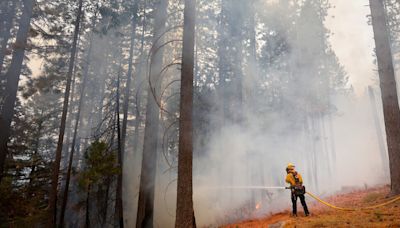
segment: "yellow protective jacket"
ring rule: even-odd
[[[292,187],[296,186],[296,182],[295,177],[296,175],[299,181],[297,185],[301,185],[303,184],[303,180],[301,175],[295,171],[291,171],[293,172],[289,172],[286,177],[285,181]]]

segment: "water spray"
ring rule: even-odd
[[[206,189],[287,189],[290,187],[273,186],[218,186],[214,187],[209,187]]]

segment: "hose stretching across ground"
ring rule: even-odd
[[[316,200],[325,205],[334,209],[345,211],[349,211],[366,210],[374,209],[376,208],[388,205],[400,200],[400,196],[398,196],[386,202],[379,204],[371,206],[359,208],[345,208],[336,206],[329,203],[321,199],[313,194],[309,192],[306,192],[306,195],[307,194]]]
[[[393,203],[397,201],[400,201],[400,195],[399,195],[392,199],[386,202],[379,204],[371,206],[359,208],[349,208],[339,207],[331,204],[323,200],[315,195],[311,193],[306,191],[306,194],[313,198],[319,202],[327,206],[337,210],[348,211],[369,210],[385,206]],[[218,186],[220,187],[207,188],[210,189],[293,189],[290,187],[270,186]]]

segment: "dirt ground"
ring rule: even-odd
[[[298,205],[300,213],[298,217],[291,217],[289,211],[282,212],[262,219],[245,221],[240,223],[223,226],[223,228],[269,228],[283,227],[287,228],[302,227],[389,227],[393,227],[400,228],[400,201],[386,206],[371,210],[341,211],[332,209],[322,204],[315,202],[310,205],[311,216],[305,217],[302,211],[301,205]],[[379,187],[360,190],[354,190],[350,192],[341,194],[324,199],[326,201],[337,206],[351,208],[357,208],[375,205],[388,201],[393,198],[388,197],[389,191],[389,186]]]

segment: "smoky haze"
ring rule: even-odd
[[[212,227],[261,216],[290,208],[290,195],[288,190],[278,188],[262,189],[262,187],[285,187],[285,168],[290,161],[303,176],[307,190],[322,197],[341,191],[389,183],[386,144],[383,119],[373,48],[372,28],[368,24],[369,9],[366,0],[349,1],[333,0],[197,0],[194,113],[194,139],[193,182],[196,222],[199,227]],[[138,16],[143,17],[136,26],[131,90],[123,168],[123,186],[124,220],[126,227],[135,227],[136,221],[142,163],[147,96],[158,99],[157,110],[162,106],[157,146],[156,178],[155,187],[154,226],[159,227],[174,227],[176,206],[177,153],[179,86],[180,70],[181,43],[173,41],[164,47],[163,66],[167,66],[160,81],[161,91],[150,91],[153,82],[148,78],[150,73],[150,50],[154,41],[152,24],[154,24],[152,5],[140,0]],[[82,48],[77,55],[78,59],[75,87],[72,92],[71,115],[75,111],[81,87],[81,79],[88,57],[91,62],[77,139],[77,169],[84,168],[84,152],[95,139],[109,140],[115,148],[114,133],[107,133],[116,117],[114,103],[116,99],[116,76],[121,79],[121,88],[126,87],[127,80],[130,27],[122,20],[123,29],[109,27],[113,18],[104,16],[97,19],[95,32],[91,41],[87,32],[95,14],[89,12],[83,24],[82,47],[92,41],[92,51]],[[181,36],[182,30],[178,28],[182,21],[182,1],[169,0],[164,42]],[[46,63],[39,56],[31,61],[35,78],[46,77]],[[53,104],[60,100],[60,91],[39,91],[44,104]],[[71,187],[71,205],[78,204],[83,197],[76,184]],[[66,217],[83,221],[83,213],[78,214],[70,210]],[[74,114],[67,124],[67,137],[71,137]],[[51,158],[54,148],[43,148],[47,156]],[[113,206],[106,206],[106,215],[113,216]],[[116,194],[112,186],[109,194],[113,199]],[[141,122],[135,127],[139,114]],[[97,204],[93,201],[89,205],[95,208]],[[68,163],[64,157],[62,168]],[[98,216],[93,210],[92,217]],[[40,63],[43,69],[37,70]],[[102,33],[106,26],[108,32]],[[65,71],[64,65],[59,71]]]
[[[194,200],[196,219],[200,225],[219,225],[254,217],[258,217],[287,208],[290,203],[289,192],[280,189],[260,190],[251,186],[284,186],[285,168],[288,162],[296,164],[297,169],[303,176],[305,185],[309,191],[324,196],[343,190],[388,183],[387,162],[384,158],[386,151],[380,151],[378,134],[385,135],[374,126],[374,111],[381,109],[379,89],[375,83],[377,76],[373,62],[372,28],[368,26],[366,2],[353,3],[344,11],[339,8],[331,8],[325,16],[312,10],[321,10],[314,5],[299,10],[289,1],[259,1],[255,3],[256,12],[257,62],[246,54],[240,53],[237,59],[244,59],[246,66],[240,73],[246,81],[244,92],[251,91],[258,91],[265,88],[269,91],[279,91],[278,95],[271,92],[248,95],[244,100],[243,110],[233,110],[233,115],[241,115],[241,122],[227,121],[221,124],[222,103],[223,97],[216,95],[207,98],[209,103],[215,104],[207,116],[211,124],[206,136],[199,136],[194,152],[200,155],[194,159]],[[353,20],[364,41],[355,43],[351,34],[330,35],[329,29],[343,33],[353,29],[344,18]],[[169,186],[166,195],[160,198],[159,204],[173,214],[174,206],[173,188]],[[204,31],[202,25],[221,30],[218,20],[203,22],[199,15],[197,30]],[[330,106],[324,110],[313,111],[313,104],[307,103],[319,96],[327,100],[314,102]],[[321,64],[320,58],[326,58],[324,63],[327,67],[335,64],[338,68],[316,73],[316,65]],[[169,217],[160,212],[159,217],[160,224],[173,224],[173,216]],[[263,51],[266,47],[277,52],[276,60],[266,57]],[[198,56],[199,67],[207,67],[207,63],[218,61],[217,57],[208,59],[206,63]],[[375,93],[375,104],[371,99],[367,91],[366,85],[372,85]],[[197,44],[200,56],[205,45],[199,38]],[[264,43],[262,37],[280,35],[281,40],[272,38]],[[377,117],[382,130],[383,124],[382,113],[379,111]],[[232,11],[247,9],[239,3]],[[316,15],[322,18],[329,18],[327,22],[318,22]],[[169,181],[159,180],[161,186],[171,185]],[[250,102],[260,105],[262,108],[252,109]],[[324,55],[320,51],[324,46],[329,49]],[[249,185],[249,189],[229,187]],[[288,46],[290,50],[279,49],[283,44]],[[261,64],[262,60],[271,62],[268,66]],[[198,37],[209,36],[213,39],[213,32]],[[298,78],[295,83],[287,82],[292,78]],[[329,78],[326,86],[321,78]],[[340,56],[336,57],[336,49],[340,51]],[[246,17],[252,12],[242,12]],[[210,82],[209,87],[219,87]],[[279,102],[268,102],[276,98]],[[241,26],[235,23],[228,26]],[[268,83],[260,84],[264,79]],[[302,4],[310,4],[309,0]],[[334,6],[336,1],[330,1]],[[217,77],[222,77],[214,72]],[[281,79],[287,77],[287,81]]]
[[[220,41],[225,31],[239,30],[242,23],[227,24],[224,29],[218,16],[221,11],[220,1],[198,1],[196,57],[196,85],[199,90],[194,99],[200,113],[205,110],[206,120],[195,122],[195,129],[194,190],[194,201],[196,220],[199,226],[214,226],[251,218],[257,218],[269,213],[287,209],[290,203],[289,192],[281,189],[259,189],[251,187],[269,186],[276,187],[285,186],[284,178],[287,163],[292,162],[303,176],[304,182],[309,191],[324,196],[343,190],[389,183],[389,177],[385,171],[387,164],[382,158],[372,111],[381,109],[379,89],[375,83],[377,77],[373,63],[372,29],[368,24],[366,3],[361,1],[353,4],[344,12],[338,8],[331,8],[324,14],[316,5],[301,7],[311,1],[300,4],[289,1],[254,1],[253,9],[240,0],[230,11],[239,13],[238,18],[248,18],[255,14],[256,55],[252,57],[246,50],[251,44],[250,38],[243,34],[230,33],[232,40],[239,39],[237,45],[243,50],[229,53],[233,60],[241,60],[242,69],[233,73],[236,62],[230,62],[223,72],[216,67],[220,63],[218,49],[222,49]],[[174,226],[176,194],[176,170],[170,169],[159,150],[158,160],[155,203],[155,226],[170,227]],[[344,23],[342,17],[348,18],[349,12],[362,7],[351,18],[358,25],[365,42],[354,44],[349,35],[331,33],[328,29],[343,32],[352,30],[351,26]],[[228,82],[235,82],[237,74],[243,77],[243,90],[234,92],[244,94],[239,98],[228,92],[222,94],[217,92],[223,76]],[[234,108],[228,108],[231,120],[223,120],[226,99],[233,103]],[[140,153],[136,153],[131,164],[136,164],[134,174],[140,171]],[[367,92],[366,85],[372,85],[375,93],[375,108]],[[138,189],[138,175],[126,178],[133,182],[131,189]],[[135,217],[128,216],[126,224],[135,224]],[[316,70],[319,64],[324,64],[330,70]],[[316,104],[325,106],[324,110],[314,111]],[[383,127],[382,113],[378,112],[379,124]],[[130,201],[135,206],[137,200],[134,196]],[[336,48],[340,55],[336,57]]]

